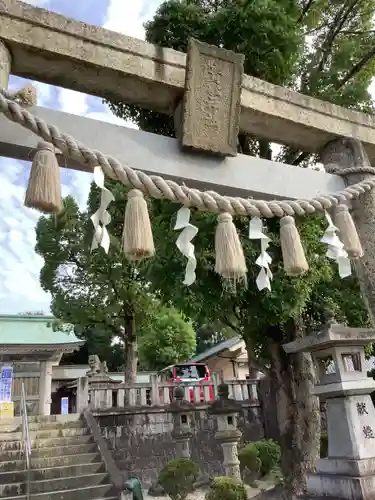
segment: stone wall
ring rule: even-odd
[[[124,471],[125,476],[135,475],[141,479],[142,483],[147,487],[155,481],[161,468],[176,455],[175,444],[171,438],[172,424],[171,415],[166,412],[164,408],[119,409],[106,411],[95,414],[103,435],[107,441],[119,468]],[[193,437],[191,443],[192,459],[198,463],[204,475],[219,475],[223,473],[222,466],[222,452],[214,437],[216,426],[215,418],[207,414],[207,407],[196,408],[192,415],[193,429]],[[246,442],[259,439],[264,436],[259,406],[249,406],[243,408],[243,414],[240,419],[239,425],[243,435],[242,441]]]

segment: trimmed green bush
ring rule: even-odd
[[[327,432],[323,432],[321,433],[320,444],[320,458],[327,458],[328,454],[328,434]]]
[[[252,473],[260,471],[261,475],[263,476],[276,469],[280,469],[281,459],[281,449],[278,443],[270,439],[261,439],[261,440],[249,443],[239,451],[239,458],[242,471],[246,468]]]
[[[175,459],[168,462],[160,472],[159,475],[158,482],[163,488],[166,494],[173,500],[185,500],[188,494],[194,490],[194,485],[199,475],[199,468],[195,463],[187,459]]]
[[[207,493],[205,497],[206,500],[248,500],[245,486],[242,481],[238,480],[228,477],[216,477],[212,483],[210,489]]]
[[[255,473],[259,472],[262,464],[258,454],[258,449],[254,445],[254,443],[250,443],[240,449],[238,454],[240,462],[240,467],[242,471],[246,468],[250,473]]]
[[[257,449],[258,453],[258,457],[261,462],[261,466],[260,471],[262,476],[266,475],[273,470],[279,468],[281,463],[281,449],[278,443],[271,439],[262,439],[251,444]]]

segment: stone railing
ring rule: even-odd
[[[133,406],[168,406],[173,400],[175,387],[180,386],[184,388],[186,400],[196,404],[209,404],[217,399],[218,391],[218,382],[216,379],[209,382],[200,383],[194,382],[187,384],[181,384],[161,383],[157,381],[156,377],[153,377],[150,383],[145,383],[127,384],[108,381],[89,381],[89,399],[88,406],[92,409],[106,409],[110,408],[123,407],[126,400],[126,405]],[[258,401],[257,387],[259,380],[225,380],[229,387],[229,396],[237,401],[250,402],[254,403]]]

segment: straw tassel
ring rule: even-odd
[[[222,278],[235,282],[246,282],[247,270],[243,249],[235,226],[233,222],[232,217],[229,213],[223,213],[218,216],[218,223],[215,235],[215,251],[216,255],[215,268],[215,272],[222,276]]]
[[[126,207],[122,243],[124,252],[129,260],[138,261],[152,257],[155,252],[152,230],[147,204],[143,194],[139,189],[131,189],[128,194],[128,201]]]
[[[37,103],[37,92],[35,88],[31,85],[26,85],[24,88],[16,92],[13,97],[20,105],[26,108],[35,106]]]
[[[280,219],[280,238],[284,267],[286,274],[290,276],[296,276],[305,273],[309,268],[305,255],[298,230],[295,224],[295,219],[291,216],[286,216]]]
[[[32,164],[25,197],[25,206],[29,208],[33,208],[45,213],[59,213],[63,207],[62,203],[60,177],[60,169],[55,154],[55,150],[52,144],[43,141],[38,143],[37,149]]]
[[[334,213],[334,221],[335,225],[339,231],[340,239],[344,245],[344,248],[350,258],[355,259],[360,259],[363,255],[363,251],[357,230],[351,215],[347,206],[342,203],[335,208]]]

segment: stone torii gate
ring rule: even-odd
[[[191,187],[218,191],[226,195],[270,199],[306,199],[342,190],[346,184],[353,184],[374,174],[354,171],[358,167],[369,167],[375,156],[375,122],[372,117],[308,97],[243,74],[243,57],[228,51],[192,41],[187,54],[163,48],[100,28],[71,20],[43,9],[32,7],[16,0],[0,0],[0,85],[6,88],[9,73],[91,94],[135,104],[174,116],[178,139],[171,139],[38,107],[33,108],[34,114],[57,127],[93,149],[100,150],[137,170],[187,184]],[[286,144],[308,152],[320,152],[323,164],[345,169],[354,167],[346,177],[301,168],[237,154],[237,136],[239,130],[282,144]],[[353,202],[353,212],[365,255],[356,265],[363,293],[367,299],[371,314],[375,319],[375,232],[373,228],[375,217],[375,191],[369,191]],[[0,117],[0,156],[26,160],[30,158],[30,151],[36,147],[37,139],[23,129]],[[89,169],[60,157],[61,166],[76,169]]]

